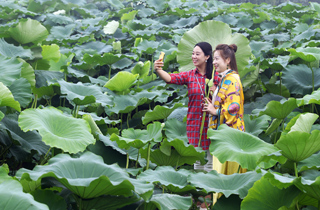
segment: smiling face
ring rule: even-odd
[[[220,51],[218,50],[214,52],[213,60],[213,64],[216,70],[216,71],[220,73],[225,71],[226,69],[227,71],[227,66],[230,62],[230,60],[228,57],[225,61],[221,55]]]
[[[205,56],[204,52],[202,50],[199,46],[195,46],[197,47],[194,47],[192,55],[192,59],[194,66],[198,68],[198,69],[202,69],[204,68],[205,70],[206,65],[206,61],[209,57],[209,55],[207,56]]]

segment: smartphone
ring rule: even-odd
[[[160,59],[162,61],[163,61],[165,53],[164,52],[160,52],[159,60]]]

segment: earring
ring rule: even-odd
[[[207,60],[204,61],[207,62]]]
[[[229,69],[229,64],[227,64],[227,69]]]

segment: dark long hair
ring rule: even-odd
[[[238,72],[236,59],[235,54],[237,50],[237,45],[235,44],[229,44],[231,45],[224,44],[221,44],[217,45],[214,51],[214,52],[218,50],[219,50],[222,57],[225,61],[228,58],[230,58],[230,69],[234,70],[234,71]]]
[[[209,58],[207,59],[206,70],[206,78],[210,79],[212,78],[213,64],[212,52],[212,48],[211,44],[210,44],[207,42],[201,42],[197,43],[194,47],[199,46],[204,53],[206,57],[207,56],[209,55]]]

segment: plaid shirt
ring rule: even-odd
[[[205,75],[201,75],[197,69],[195,69],[190,71],[182,72],[175,74],[170,74],[171,78],[171,84],[183,85],[187,85],[189,102],[188,102],[187,125],[186,129],[187,131],[187,136],[190,144],[195,145],[193,146],[198,147],[199,138],[202,119],[203,114],[202,109],[203,109],[202,105],[205,92],[205,81],[206,77]],[[207,113],[202,134],[201,145],[203,150],[208,150],[211,140],[207,138],[208,122],[209,121],[208,117],[208,113]],[[215,72],[214,79],[214,85],[218,86],[220,79],[218,76],[218,72]]]

